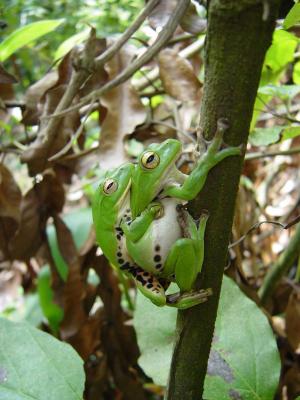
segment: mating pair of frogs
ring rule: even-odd
[[[182,204],[196,197],[204,185],[209,171],[226,157],[240,155],[241,147],[227,147],[221,149],[223,141],[223,129],[219,128],[213,140],[200,158],[190,175],[183,174],[176,168],[176,163],[181,153],[181,145],[178,140],[169,139],[159,144],[152,144],[141,155],[137,164],[127,163],[114,170],[107,171],[105,178],[101,181],[94,197],[92,208],[97,241],[103,252],[110,262],[135,279],[138,289],[157,306],[170,306],[185,309],[205,301],[210,293],[209,289],[197,291],[193,287],[197,276],[201,271],[204,254],[204,235],[208,214],[203,212],[197,224],[184,208]],[[165,292],[172,281],[177,283],[181,293],[167,296]]]

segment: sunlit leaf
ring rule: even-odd
[[[71,346],[56,339],[48,334],[37,329],[26,323],[15,323],[2,318],[0,320],[0,341],[1,345],[0,360],[0,396],[1,400],[18,400],[39,399],[48,400],[57,399],[82,400],[84,387],[84,377],[83,362]]]
[[[295,137],[300,136],[300,126],[292,126],[285,128],[282,133],[282,140],[290,139]]]
[[[6,38],[0,44],[0,61],[6,60],[9,56],[22,47],[30,43],[44,35],[56,29],[60,25],[64,22],[64,19],[60,19],[56,20],[44,20],[32,23],[22,27],[18,29],[13,32]]]
[[[280,134],[284,127],[280,126],[273,126],[275,127],[265,128],[257,128],[252,132],[251,133],[249,137],[249,141],[252,145],[257,146],[265,146],[278,142],[280,138]]]
[[[283,27],[286,29],[288,29],[300,21],[300,4],[298,3],[296,3],[290,10],[285,19],[283,23]]]
[[[300,61],[298,61],[298,62],[294,64],[293,71],[293,80],[295,84],[300,84]]]
[[[249,400],[255,399],[264,400],[273,400],[277,388],[280,371],[280,361],[275,339],[267,318],[254,302],[250,300],[243,294],[232,280],[224,276],[216,325],[215,337],[210,357],[208,371],[205,382],[205,392],[203,398],[211,400],[229,400],[233,398]],[[158,308],[142,295],[138,294],[136,310],[134,317],[134,324],[138,337],[138,341],[141,352],[139,363],[147,375],[151,377],[155,383],[165,386],[167,382],[172,352],[176,321],[176,310],[165,307]]]
[[[300,85],[283,85],[279,86],[273,85],[266,85],[259,88],[258,91],[259,94],[264,94],[269,95],[273,97],[279,97],[283,99],[291,99],[295,96],[300,93]]]
[[[51,287],[51,274],[49,266],[47,264],[39,271],[37,285],[40,305],[44,315],[47,319],[51,328],[55,334],[58,332],[59,324],[63,318],[63,311],[54,301],[54,295],[53,291]]]
[[[55,51],[54,60],[58,60],[67,54],[74,46],[79,44],[83,42],[89,36],[90,30],[85,30],[83,31],[78,33],[70,37],[61,43],[56,52]]]

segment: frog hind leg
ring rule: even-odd
[[[211,289],[199,290],[193,290],[193,286],[199,272],[201,272],[204,255],[204,236],[206,224],[208,217],[208,213],[203,213],[200,217],[198,230],[192,234],[193,238],[184,238],[177,240],[171,249],[165,264],[165,269],[171,271],[175,271],[175,279],[182,293],[173,294],[167,296],[167,305],[173,307],[184,309],[188,308],[206,301],[208,296],[212,294]]]
[[[137,266],[132,266],[127,270],[134,279],[139,290],[144,296],[151,300],[151,302],[157,306],[164,306],[166,303],[166,299],[165,290],[163,286],[156,277],[148,272]]]

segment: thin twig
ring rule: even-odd
[[[74,135],[72,135],[70,139],[64,147],[59,151],[48,159],[49,162],[51,162],[60,158],[68,152],[71,148],[75,140],[76,142],[83,130],[84,126],[94,106],[94,101],[92,104],[91,102],[89,109],[86,114],[83,121],[82,121],[80,125],[76,131]]]
[[[133,22],[129,28],[125,30],[121,37],[112,44],[105,52],[98,56],[95,60],[95,67],[98,68],[105,64],[108,60],[112,58],[140,27],[146,18],[157,4],[159,0],[150,0],[145,6],[134,22]]]
[[[86,96],[77,104],[63,110],[58,110],[54,114],[44,117],[47,118],[55,119],[65,115],[70,112],[78,110],[89,102],[98,98],[105,93],[128,80],[129,78],[145,64],[149,62],[165,45],[169,40],[178,25],[179,22],[185,13],[191,0],[183,0],[178,2],[174,11],[174,12],[152,46],[140,57],[132,63],[113,79],[99,89]]]
[[[288,150],[278,151],[262,153],[263,152],[255,152],[249,153],[245,155],[245,160],[250,161],[248,160],[253,160],[262,158],[279,156],[280,155],[284,156],[285,155],[290,155],[300,153],[300,147],[294,147]]]

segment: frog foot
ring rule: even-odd
[[[171,294],[166,296],[166,305],[172,307],[174,307],[180,309],[186,309],[207,301],[208,297],[212,295],[212,290],[213,289],[209,288],[207,289],[197,290],[199,291],[193,290],[188,292]]]

